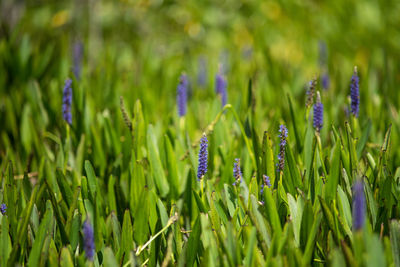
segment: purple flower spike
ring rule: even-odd
[[[215,83],[216,93],[221,96],[221,99],[222,107],[226,105],[227,101],[227,82],[223,75],[219,73],[219,74],[216,75],[216,81]]]
[[[199,60],[199,68],[197,80],[198,84],[202,87],[206,86],[207,80],[207,69],[206,65],[207,63],[205,58],[203,57],[202,56]]]
[[[321,79],[322,86],[324,90],[330,89],[329,88],[330,84],[330,80],[329,75],[326,71],[322,76]]]
[[[72,99],[72,80],[68,78],[65,82],[65,85],[63,91],[63,100],[62,111],[64,120],[70,125],[72,124],[72,115],[71,111]]]
[[[202,177],[206,174],[207,170],[208,152],[208,142],[207,138],[205,134],[204,133],[200,141],[200,148],[198,158],[198,169],[197,176],[198,180],[202,179]]]
[[[279,133],[280,141],[280,150],[278,156],[278,172],[283,171],[285,163],[285,158],[284,160],[285,154],[285,149],[288,131],[285,125],[280,125],[280,130],[279,128],[280,135]]]
[[[306,93],[306,106],[307,108],[312,106],[313,102],[314,102],[314,98],[315,90],[317,82],[316,78],[312,79],[314,80],[309,81],[308,85],[308,89]]]
[[[263,184],[261,186],[260,194],[263,194],[264,188],[266,185],[269,188],[271,188],[271,185],[269,176],[265,175],[263,175]]]
[[[351,79],[350,89],[351,103],[351,110],[352,114],[356,117],[358,117],[359,113],[359,104],[360,100],[359,89],[359,79],[357,71],[357,67],[354,67],[354,72]]]
[[[313,111],[313,125],[317,132],[320,132],[321,128],[322,130],[323,122],[323,105],[321,102],[321,100],[319,92],[317,92],[317,94],[316,103],[314,104]]]
[[[233,185],[239,185],[242,177],[242,174],[240,166],[240,160],[241,159],[237,158],[235,160],[233,171],[233,175],[235,179],[235,183],[234,181]]]
[[[180,117],[184,116],[186,114],[187,110],[187,97],[188,83],[187,76],[184,74],[183,73],[180,77],[180,81],[177,88],[177,97],[178,113]]]
[[[7,208],[7,207],[5,203],[2,203],[0,206],[0,211],[3,216],[6,212]]]
[[[365,223],[365,217],[366,209],[364,192],[363,183],[361,180],[355,182],[353,186],[353,204],[352,208],[353,222],[353,230],[357,231],[362,229]]]
[[[94,235],[94,231],[92,225],[86,220],[83,225],[84,246],[84,249],[86,257],[88,260],[93,261],[94,254],[95,252]]]
[[[74,75],[78,81],[80,79],[81,71],[82,60],[83,54],[83,46],[82,42],[78,41],[76,41],[73,46],[73,71]]]

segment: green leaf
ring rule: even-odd
[[[60,266],[63,267],[72,267],[74,266],[70,251],[69,252],[68,248],[64,247],[61,251],[60,262]]]
[[[256,243],[257,239],[256,236],[257,232],[255,227],[252,227],[249,236],[249,240],[245,247],[247,248],[246,251],[246,255],[244,261],[244,265],[247,266],[253,266],[254,250]]]
[[[166,155],[167,155],[166,160],[167,162],[168,176],[167,176],[169,184],[171,185],[171,195],[173,199],[177,199],[179,194],[179,179],[178,175],[176,158],[175,153],[172,147],[170,140],[166,134],[164,137],[164,147]]]
[[[195,256],[199,253],[198,249],[200,244],[200,236],[201,230],[200,215],[196,220],[193,227],[191,234],[190,234],[187,246],[187,257],[186,255],[187,263],[186,261],[187,266],[194,266]]]
[[[302,198],[299,196],[296,202],[293,196],[288,193],[287,192],[287,197],[290,211],[290,215],[292,219],[293,225],[293,230],[295,242],[298,247],[300,244],[300,234],[302,218],[304,204]]]
[[[97,188],[97,181],[95,173],[90,161],[86,160],[85,163],[85,169],[87,177],[88,185],[89,192],[91,193],[93,199],[96,194]]]
[[[0,260],[1,266],[6,266],[9,255],[11,251],[12,246],[9,234],[9,226],[8,217],[6,216],[2,216],[1,223],[0,243]]]
[[[273,228],[275,234],[279,236],[282,232],[282,228],[277,209],[276,204],[272,196],[272,193],[270,188],[265,188],[264,191],[265,207],[267,211],[267,215],[272,228]]]
[[[357,156],[355,148],[355,142],[351,134],[352,133],[348,122],[346,122],[345,125],[346,127],[347,139],[350,162],[351,171],[350,175],[351,179],[352,177],[351,182],[356,178],[354,173],[357,169],[357,162],[358,164]]]
[[[266,130],[264,133],[263,139],[262,152],[262,170],[263,174],[266,174],[270,179],[271,185],[275,185],[275,171],[274,156],[272,147],[272,143],[270,135]]]
[[[339,141],[337,141],[334,147],[332,161],[328,180],[327,181],[325,189],[325,198],[328,203],[332,200],[335,200],[336,198],[337,187],[339,182],[340,172],[340,155],[341,145]]]
[[[62,172],[62,170],[58,168],[56,171],[57,182],[59,186],[60,190],[64,200],[65,200],[68,207],[70,207],[73,201],[73,195],[71,190],[71,186],[68,183],[66,179],[66,178]]]
[[[287,97],[289,105],[290,110],[291,120],[293,124],[294,133],[296,141],[297,150],[300,152],[302,151],[302,146],[303,142],[301,142],[297,125],[297,120],[295,116],[295,113],[293,107],[292,100],[289,94],[287,94]]]
[[[200,212],[204,213],[208,212],[207,211],[203,203],[203,202],[196,191],[193,190],[193,194],[195,198],[196,202]]]
[[[103,256],[104,262],[104,266],[111,267],[119,267],[119,266],[116,260],[113,252],[111,248],[110,247],[106,247],[104,250],[104,258]]]
[[[41,221],[38,232],[37,233],[30,252],[28,260],[28,266],[38,266],[41,255],[42,248],[46,237],[48,234],[49,236],[52,231],[50,226],[52,225],[53,217],[53,213],[51,206],[47,208],[42,220]]]
[[[312,226],[308,237],[306,246],[303,258],[303,266],[309,266],[311,262],[312,255],[316,239],[317,233],[319,229],[319,225],[320,225],[322,219],[322,215],[319,213],[317,213],[314,217]]]
[[[143,190],[138,203],[137,208],[134,214],[136,214],[132,217],[135,218],[134,225],[134,231],[135,235],[134,237],[138,244],[142,245],[146,241],[149,231],[148,221],[149,219],[149,210],[148,205],[149,207],[148,198],[149,200],[148,192],[147,190]]]
[[[368,120],[367,124],[364,128],[363,126],[363,133],[358,143],[357,144],[357,157],[360,158],[367,142],[371,132],[372,124],[371,120]]]
[[[169,185],[164,172],[161,162],[159,153],[156,142],[156,138],[154,134],[153,126],[149,124],[147,132],[147,142],[148,154],[151,168],[153,175],[154,180],[158,190],[160,193],[161,197],[165,197],[168,193],[170,189]]]
[[[122,224],[121,244],[121,252],[122,252],[120,256],[122,256],[122,254],[125,254],[127,259],[127,256],[132,249],[133,251],[133,233],[130,215],[130,213],[127,209],[124,214],[123,225]]]
[[[392,251],[393,261],[394,259],[395,266],[400,266],[400,222],[396,220],[392,220],[390,223],[390,239]]]

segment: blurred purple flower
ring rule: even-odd
[[[83,43],[80,41],[75,41],[73,47],[73,71],[74,75],[77,80],[80,80],[82,63],[83,53]]]
[[[199,64],[198,65],[199,67],[197,81],[199,86],[200,85],[201,87],[205,87],[207,82],[207,68],[206,63],[207,65],[206,59],[203,57],[202,56],[199,60]]]
[[[365,223],[365,217],[366,209],[364,192],[363,183],[361,180],[355,182],[353,186],[353,204],[352,208],[353,224],[353,230],[357,231],[358,230],[362,229]]]
[[[233,173],[234,179],[235,177],[235,183],[234,181],[233,185],[239,185],[242,177],[242,174],[240,166],[240,159],[238,158],[236,158],[234,164]]]
[[[72,99],[72,80],[68,78],[65,82],[65,85],[63,91],[63,98],[62,111],[64,120],[70,125],[72,124],[72,115],[71,111]]]
[[[3,216],[6,212],[7,208],[7,207],[5,203],[2,203],[0,206],[0,211]]]
[[[93,261],[93,259],[95,251],[94,236],[94,231],[92,226],[87,220],[83,223],[83,227],[84,245],[84,249],[86,257],[88,260]]]
[[[350,89],[351,103],[351,110],[352,114],[356,117],[358,117],[359,113],[359,104],[360,100],[359,89],[359,79],[357,71],[357,67],[354,67],[354,72],[351,79]]]
[[[321,128],[322,130],[323,122],[323,105],[321,102],[321,100],[319,92],[317,92],[317,94],[316,103],[314,104],[313,111],[313,125],[317,132],[320,132]]]
[[[329,74],[326,72],[325,71],[321,78],[321,81],[323,89],[325,90],[329,89],[330,83],[330,81]]]
[[[216,76],[215,86],[216,90],[216,93],[221,96],[221,100],[222,106],[223,107],[226,105],[227,101],[227,82],[223,75],[219,73]]]
[[[184,74],[183,73],[180,77],[180,81],[177,88],[177,97],[178,113],[180,117],[184,116],[186,114],[187,110],[187,99],[188,81],[187,76]]]

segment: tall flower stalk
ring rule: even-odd
[[[94,235],[94,231],[92,225],[88,222],[90,221],[86,220],[83,225],[83,233],[84,249],[86,257],[88,260],[93,261],[94,254],[95,252]]]
[[[184,74],[183,73],[180,77],[180,79],[179,83],[177,87],[177,97],[178,113],[180,117],[182,117],[186,115],[187,109],[187,97],[188,83],[187,76]]]
[[[83,43],[80,41],[75,41],[73,45],[73,72],[75,76],[76,79],[79,80],[81,76],[82,61],[83,53]]]
[[[226,105],[227,101],[227,82],[223,75],[220,73],[219,72],[216,76],[215,85],[216,92],[221,98],[221,102],[223,108]]]
[[[359,91],[359,79],[356,65],[354,68],[354,72],[351,78],[350,90],[351,102],[351,110],[352,114],[356,117],[358,117],[359,113],[360,96]]]
[[[319,92],[317,92],[316,103],[314,104],[313,111],[313,125],[317,132],[319,133],[322,128],[323,124],[323,105],[321,102],[321,98]]]
[[[72,115],[71,111],[72,99],[72,81],[71,79],[67,79],[65,82],[65,85],[63,91],[63,102],[62,107],[63,119],[70,125],[72,125]]]
[[[280,147],[278,157],[278,172],[282,172],[284,168],[285,162],[285,149],[287,140],[288,132],[288,131],[285,125],[280,125],[279,133],[280,141]]]
[[[240,159],[238,158],[236,158],[234,164],[233,171],[233,175],[235,179],[235,183],[234,181],[233,185],[239,185],[241,181],[242,175],[240,164]]]
[[[265,187],[271,188],[272,185],[271,185],[269,176],[265,175],[263,175],[263,183],[261,185],[260,194],[264,194],[263,193]]]
[[[317,82],[316,78],[315,78],[308,82],[308,88],[306,92],[306,107],[308,108],[312,106],[314,101],[314,96],[317,83]]]
[[[353,187],[353,203],[352,208],[353,226],[353,230],[357,231],[362,229],[365,223],[365,217],[366,209],[364,192],[363,183],[360,179],[359,181],[356,181]]]
[[[6,212],[7,208],[7,207],[5,203],[2,203],[0,206],[0,211],[3,216]]]
[[[204,133],[200,141],[200,148],[198,158],[198,167],[197,176],[198,180],[202,179],[207,172],[208,151],[208,141],[207,137]]]

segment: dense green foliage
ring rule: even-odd
[[[400,96],[400,5],[399,1],[251,1],[114,1],[22,1],[2,0],[0,5],[0,203],[6,204],[7,210],[0,218],[0,266],[57,266],[239,266],[313,266],[329,264],[333,266],[400,266],[400,120],[399,116]],[[324,124],[320,134],[312,127],[312,108],[305,106],[307,81],[323,73],[329,73],[330,87],[324,90],[319,79],[317,85],[324,108]],[[363,179],[366,204],[366,223],[360,231],[352,229],[353,183]],[[178,117],[175,92],[181,72],[188,74],[190,85],[188,112],[183,118]],[[348,113],[351,75],[356,64],[360,78],[360,110],[358,119]],[[62,102],[64,82],[68,77],[73,80],[72,126],[63,121]],[[197,180],[199,141],[204,131],[208,139],[208,172],[201,181]],[[93,262],[85,258],[82,225],[86,220],[94,226],[95,257]],[[222,108],[214,87],[219,63],[228,81],[228,104]],[[281,123],[288,127],[284,172],[278,172],[276,167],[279,148],[278,128]],[[73,45],[83,43],[82,71],[79,78],[74,75]],[[234,186],[233,165],[236,157],[240,159],[243,176],[241,186]],[[205,60],[206,85],[198,85],[199,60]],[[319,45],[326,42],[327,51],[326,62],[320,63]],[[269,175],[272,186],[260,192],[263,175]]]

